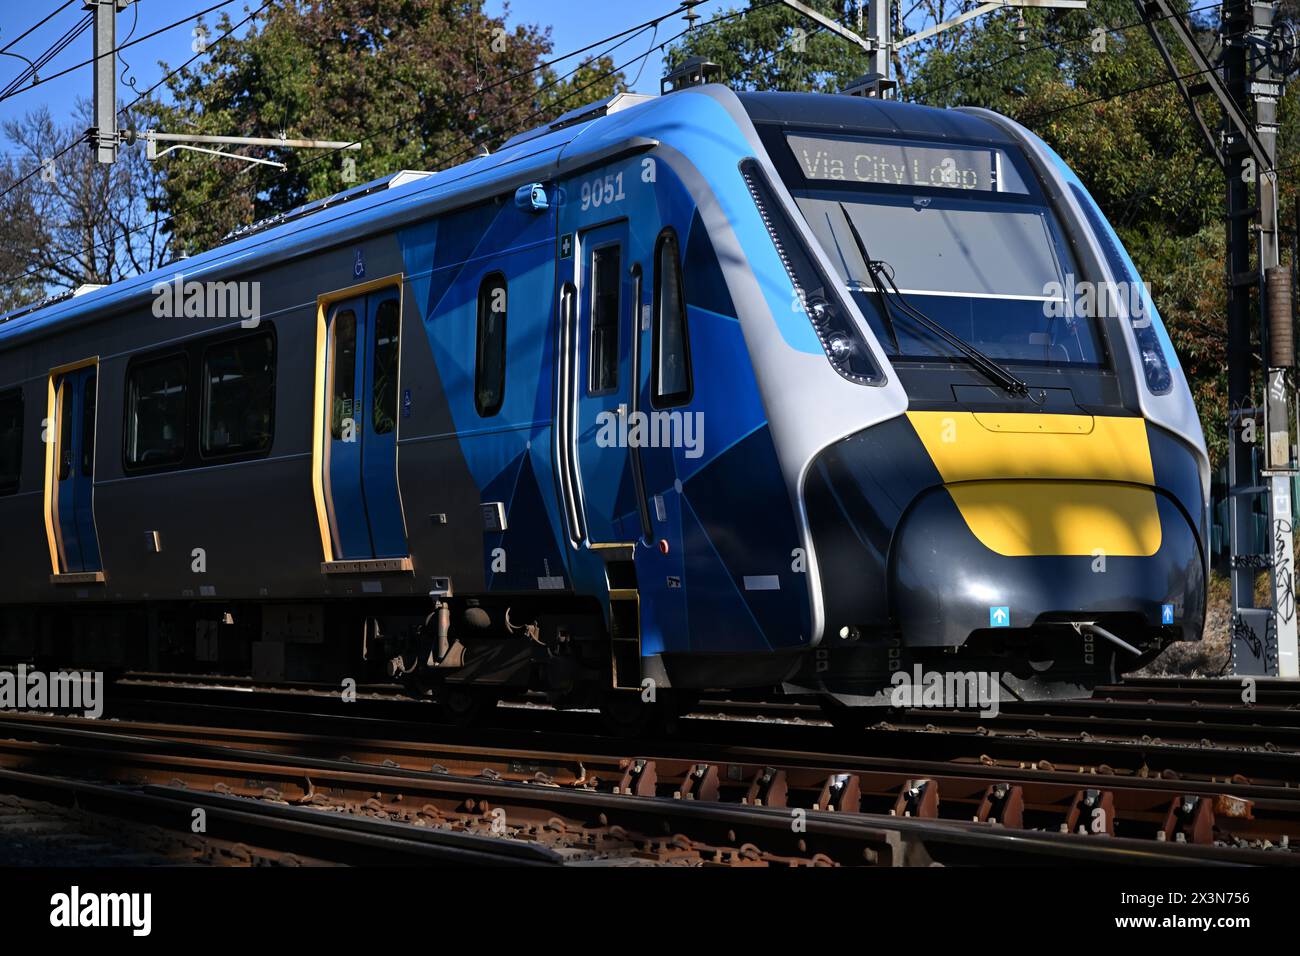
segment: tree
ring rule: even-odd
[[[404,168],[437,170],[473,158],[479,149],[576,106],[623,89],[623,76],[605,59],[582,65],[573,76],[562,76],[542,62],[551,49],[549,32],[485,14],[481,0],[333,0],[329,3],[290,0],[268,8],[245,36],[208,46],[206,55],[168,80],[169,103],[151,109],[156,128],[171,132],[326,139],[362,141],[361,151],[326,152],[239,148],[233,151],[287,163],[285,171],[199,154],[174,154],[166,160],[164,179],[172,235],[179,248],[190,253],[213,246],[232,228]],[[231,20],[223,16],[215,31],[204,31],[209,40],[230,29]]]
[[[0,167],[0,189],[5,195],[0,201],[6,224],[5,230],[0,235],[0,275],[9,279],[0,284],[0,314],[43,299],[47,293],[38,275],[32,275],[34,259],[41,245],[37,218],[33,209],[30,192],[19,183],[22,173],[12,159],[8,159]]]
[[[89,145],[80,142],[93,121],[91,103],[79,99],[74,121],[58,126],[46,107],[4,124],[4,133],[20,150],[0,167],[0,212],[8,224],[0,239],[0,275],[9,279],[0,290],[0,308],[11,309],[84,284],[105,284],[158,267],[168,256],[168,241],[155,221],[162,195],[159,179],[141,150],[123,149],[118,164],[98,164]]]

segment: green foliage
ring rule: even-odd
[[[237,148],[233,151],[288,164],[286,171],[182,151],[164,160],[167,203],[176,250],[194,253],[215,244],[234,227],[405,168],[437,170],[473,158],[482,144],[495,144],[515,132],[623,88],[623,78],[607,60],[586,64],[569,77],[541,64],[551,49],[550,32],[485,14],[482,0],[410,0],[382,3],[371,0],[332,0],[328,3],[288,0],[268,8],[246,36],[231,36],[168,82],[171,103],[150,106],[156,127],[171,132],[362,141],[362,149],[354,152]],[[208,35],[213,40],[231,27],[225,16]]]

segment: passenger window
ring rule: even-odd
[[[333,371],[331,432],[334,439],[339,441],[343,436],[345,420],[352,422],[352,431],[355,435],[356,427],[354,405],[356,362],[356,314],[350,309],[337,314],[332,324],[333,337],[332,360]]]
[[[477,336],[475,384],[475,404],[479,415],[486,418],[496,414],[503,405],[506,368],[506,329],[508,298],[506,277],[498,271],[483,278],[478,298]]]
[[[373,370],[372,421],[376,434],[386,434],[392,432],[396,426],[399,355],[400,318],[398,300],[393,298],[382,301],[376,312]]]
[[[272,332],[264,331],[253,335],[209,346],[203,354],[203,398],[201,448],[204,457],[262,453],[270,450],[272,442],[275,399],[275,340]]]
[[[128,466],[145,467],[179,463],[184,458],[187,411],[188,363],[186,356],[178,355],[133,364],[128,371],[126,422],[126,462]],[[65,386],[65,394],[71,390]]]
[[[592,263],[591,296],[591,347],[589,393],[596,394],[615,390],[618,385],[619,344],[618,340],[620,303],[621,259],[620,246],[612,245],[594,250]]]
[[[656,250],[652,352],[653,385],[652,404],[659,407],[687,404],[692,396],[692,380],[687,322],[678,241],[674,231],[666,228],[659,238]]]
[[[23,426],[23,400],[21,390],[17,389],[0,394],[0,495],[18,492],[20,482]]]

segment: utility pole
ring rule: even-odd
[[[852,91],[869,96],[883,96],[897,85],[891,76],[893,54],[898,49],[930,38],[963,23],[998,9],[1032,7],[1058,9],[1082,9],[1087,7],[1086,0],[991,0],[941,23],[901,38],[894,39],[890,14],[892,0],[867,0],[869,8],[866,18],[865,38],[799,0],[781,0],[784,4],[817,23],[822,27],[860,47],[868,57],[868,74],[852,84]],[[857,0],[858,24],[861,30],[863,19],[861,12],[862,0]]]
[[[867,36],[873,47],[869,57],[869,72],[878,74],[885,80],[890,79],[892,64],[893,42],[890,13],[890,0],[870,0],[868,16]],[[858,0],[860,5],[864,0]]]
[[[1291,480],[1300,470],[1294,439],[1296,404],[1290,369],[1295,365],[1290,273],[1281,268],[1276,164],[1277,108],[1286,74],[1293,68],[1294,44],[1275,30],[1276,3],[1265,0],[1224,0],[1220,27],[1223,44],[1222,64],[1212,65],[1182,15],[1166,0],[1135,0],[1150,35],[1201,132],[1207,151],[1223,167],[1226,185],[1226,257],[1229,430],[1228,493],[1231,596],[1231,663],[1235,674],[1300,678],[1294,584]],[[1160,34],[1162,24],[1176,35],[1196,69],[1191,76],[1182,76]],[[1197,101],[1212,93],[1223,113],[1222,139],[1213,137]],[[1256,606],[1255,578],[1263,570],[1270,574],[1270,599],[1265,607]],[[1268,529],[1262,547],[1256,529],[1257,508],[1262,503]],[[1259,300],[1259,318],[1252,317],[1252,289]],[[1256,391],[1255,366],[1260,365],[1262,393]]]
[[[1224,81],[1237,109],[1248,118],[1254,107],[1254,133],[1264,156],[1256,161],[1249,144],[1231,126],[1224,145],[1228,199],[1229,409],[1246,409],[1258,400],[1251,369],[1259,359],[1264,374],[1262,454],[1254,455],[1241,426],[1231,434],[1235,473],[1229,476],[1233,515],[1231,544],[1233,609],[1232,662],[1235,673],[1300,678],[1294,585],[1291,477],[1298,471],[1291,430],[1296,411],[1289,370],[1294,364],[1290,274],[1281,268],[1276,164],[1277,112],[1284,75],[1264,52],[1272,38],[1276,3],[1227,0],[1223,9]],[[1260,493],[1265,495],[1269,532],[1261,554],[1253,534],[1252,506]],[[1271,607],[1256,608],[1253,577],[1261,567],[1271,571]],[[1251,286],[1258,294],[1260,354],[1251,348]],[[1258,230],[1257,269],[1250,269],[1251,226]],[[1254,462],[1259,466],[1259,478],[1252,474]]]
[[[119,142],[117,121],[116,84],[116,16],[134,0],[83,0],[83,10],[94,12],[93,30],[94,71],[93,94],[94,126],[88,131],[88,137],[99,163],[111,164],[116,161]]]
[[[1234,674],[1276,675],[1278,671],[1276,634],[1269,609],[1256,609],[1254,596],[1256,571],[1268,565],[1271,555],[1258,553],[1254,516],[1259,493],[1255,455],[1256,410],[1252,387],[1251,287],[1258,284],[1251,264],[1254,199],[1248,177],[1251,158],[1243,136],[1225,132],[1223,142],[1226,195],[1226,250],[1229,442],[1228,506],[1229,510],[1229,569],[1231,585],[1231,663]],[[1248,108],[1248,59],[1245,44],[1225,45],[1222,68],[1225,88],[1238,111]],[[1252,16],[1249,0],[1228,0],[1222,9],[1221,32],[1224,37],[1242,33]]]

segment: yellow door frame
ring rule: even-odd
[[[328,386],[328,314],[330,307],[339,302],[391,287],[397,287],[399,306],[399,343],[398,362],[400,390],[401,356],[406,337],[405,322],[405,285],[403,273],[397,273],[318,295],[316,318],[316,358],[313,422],[312,465],[312,484],[322,548],[322,572],[327,574],[393,571],[409,572],[413,570],[411,558],[360,560],[340,560],[335,557],[334,536],[329,517],[329,490],[326,486],[327,448],[324,438],[326,401]],[[397,458],[400,448],[395,453],[395,468]]]
[[[62,426],[59,416],[58,391],[54,381],[59,377],[87,367],[96,367],[96,388],[98,394],[99,384],[98,367],[100,363],[98,355],[52,368],[47,376],[47,415],[45,421],[45,467],[44,518],[51,565],[50,582],[76,584],[101,582],[105,580],[105,572],[61,572],[59,526],[57,519],[57,465]],[[92,484],[92,522],[94,513],[94,493]],[[96,432],[98,432],[98,410],[96,416]],[[96,409],[100,405],[96,395]]]

